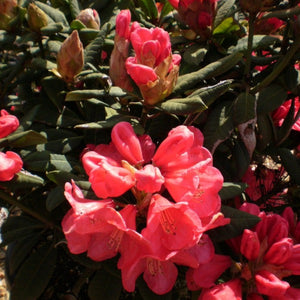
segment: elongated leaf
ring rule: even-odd
[[[42,10],[52,19],[56,22],[58,23],[61,22],[65,27],[69,27],[69,24],[65,16],[61,11],[46,4],[39,1],[35,1],[34,3]]]
[[[54,76],[47,76],[42,79],[42,86],[47,95],[55,106],[56,106],[59,111],[61,111],[63,107],[64,103],[64,95],[60,92],[64,90],[65,86],[64,82],[60,79]]]
[[[256,116],[256,100],[254,96],[248,93],[241,93],[237,98],[235,101],[234,106],[234,121],[236,125],[245,123],[246,122],[255,118]]]
[[[209,236],[213,241],[218,242],[230,239],[241,235],[244,229],[250,229],[254,227],[260,220],[260,218],[254,215],[223,205],[222,206],[221,210],[224,216],[231,219],[230,224],[208,231]]]
[[[73,18],[74,19],[78,16],[81,10],[80,5],[78,1],[79,0],[69,0],[68,3],[69,1],[71,15]]]
[[[31,63],[31,67],[35,68],[36,69],[47,70],[51,70],[57,66],[56,64],[48,60],[43,59],[38,57],[39,58],[36,58],[32,59]]]
[[[300,160],[295,157],[291,152],[289,149],[283,148],[277,148],[276,151],[280,156],[282,163],[285,169],[291,177],[291,178],[296,184],[300,185]]]
[[[257,102],[257,113],[266,113],[271,112],[277,108],[284,102],[287,97],[287,93],[284,88],[279,85],[275,84],[271,84],[271,85],[263,89],[259,94]]]
[[[58,186],[57,186],[49,192],[49,193],[46,200],[46,209],[51,212],[61,204],[66,201],[66,200],[64,196],[64,190],[62,187]]]
[[[197,44],[193,44],[185,51],[183,57],[186,62],[192,65],[196,65],[198,66],[203,60],[207,52],[207,48],[202,48],[204,47]]]
[[[163,110],[173,114],[180,115],[184,114],[195,113],[203,111],[207,109],[207,107],[200,97],[198,96],[194,96],[196,97],[174,99],[166,101],[156,106]]]
[[[229,70],[237,64],[241,59],[243,55],[240,53],[236,52],[212,63],[197,71],[187,74],[180,76],[178,79],[177,85],[175,86],[174,93],[178,93],[183,92],[187,89],[192,87],[202,80],[211,78],[223,74]]]
[[[42,293],[46,287],[54,271],[56,263],[57,250],[51,244],[47,244],[42,246],[32,253],[29,257],[22,265],[17,274],[12,287],[11,291],[10,300],[17,300],[21,299],[26,300],[33,300],[38,298]]]
[[[47,142],[47,140],[44,136],[37,132],[32,130],[28,130],[28,131],[13,133],[5,138],[1,139],[0,140],[0,147],[4,147],[9,146],[14,147],[21,148],[33,145],[42,144],[46,142]]]
[[[192,97],[199,96],[202,100],[207,106],[211,105],[217,98],[226,92],[229,88],[232,82],[232,80],[223,80],[225,81],[221,81],[215,85],[201,88],[197,90],[196,90],[190,95],[187,97]]]
[[[230,16],[234,9],[235,0],[226,0],[222,2],[220,0],[218,3],[216,15],[214,19],[214,28],[215,28],[220,24],[224,21],[223,20]],[[221,2],[221,6],[220,4]]]
[[[242,192],[246,189],[247,185],[248,184],[242,183],[224,182],[223,185],[222,189],[219,192],[219,194],[222,200],[225,200],[233,198],[242,194]]]
[[[239,31],[240,29],[240,27],[235,20],[231,17],[224,19],[215,29],[214,28],[213,35],[229,35],[233,33],[235,31]]]
[[[254,35],[253,39],[253,43],[252,50],[265,49],[270,46],[279,41],[279,39],[273,36],[267,35]],[[243,52],[247,51],[248,45],[248,38],[247,36],[238,40],[238,42],[236,46],[230,48],[229,51],[230,53],[239,52]]]
[[[219,144],[229,137],[234,128],[232,116],[232,103],[228,101],[224,101],[216,106],[209,116],[204,129],[205,143],[205,147],[209,149],[213,152]]]
[[[15,241],[30,235],[38,234],[40,232],[45,228],[45,225],[34,219],[29,217],[23,216],[9,216],[4,223],[1,228],[1,246],[7,245]],[[0,197],[1,199],[1,194]]]
[[[122,290],[122,283],[121,278],[115,276],[109,273],[102,269],[99,269],[95,274],[91,280],[91,281],[88,288],[88,295],[90,299],[91,300],[116,300],[120,299],[120,295]]]
[[[262,152],[264,149],[272,143],[274,143],[275,137],[274,139],[274,134],[273,130],[272,121],[269,115],[265,114],[258,114],[257,117],[257,123],[259,135],[258,133],[257,138],[257,149]]]
[[[4,30],[0,30],[0,46],[3,50],[7,45],[12,45],[16,38],[16,36],[12,34],[11,34]]]
[[[158,14],[158,12],[155,1],[153,0],[138,0],[139,4],[146,15],[152,19],[153,19],[157,18]]]
[[[107,129],[111,128],[118,123],[122,121],[126,121],[129,122],[133,119],[132,118],[131,116],[123,115],[115,115],[104,121],[94,122],[77,125],[76,124],[75,128],[90,129]]]
[[[235,176],[237,178],[242,178],[249,166],[250,162],[250,156],[248,151],[244,143],[240,140],[236,140],[232,152],[233,158],[234,164],[235,162],[235,167],[234,169],[236,173]]]
[[[64,27],[62,23],[60,22],[58,23],[52,23],[46,26],[41,28],[41,33],[44,35],[49,35],[47,36],[58,33],[62,31]]]

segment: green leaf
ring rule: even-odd
[[[38,298],[42,293],[46,287],[51,278],[55,268],[56,264],[57,250],[51,244],[47,244],[42,246],[32,253],[27,260],[23,263],[18,272],[14,280],[10,294],[10,300],[33,300]]]
[[[243,55],[241,53],[235,52],[210,64],[199,70],[185,75],[179,76],[177,84],[173,92],[176,94],[177,93],[183,92],[188,89],[191,88],[201,81],[207,79],[221,75],[228,71],[238,63],[241,59]]]
[[[58,23],[61,22],[65,27],[69,27],[69,24],[64,14],[59,10],[50,6],[39,1],[35,1],[34,3],[42,10],[52,19],[56,22]]]
[[[277,108],[284,102],[287,97],[287,94],[286,90],[279,85],[275,84],[270,85],[259,92],[257,103],[257,113],[266,113],[271,112]]]
[[[232,155],[234,164],[235,164],[233,169],[236,171],[235,177],[241,179],[242,177],[245,173],[249,166],[250,162],[250,156],[248,151],[244,143],[240,140],[236,140],[234,146],[232,150]]]
[[[82,28],[79,32],[80,39],[85,43],[88,43],[93,40],[98,36],[99,32],[99,30],[97,29],[86,28]]]
[[[174,8],[173,7],[169,2],[170,1],[165,1],[165,3],[164,3],[162,11],[160,13],[160,20],[162,21],[164,17],[170,13]]]
[[[223,94],[228,91],[232,82],[232,80],[224,80],[212,86],[209,86],[198,89],[188,96],[188,98],[191,97],[199,96],[202,100],[207,106],[211,105],[213,102]]]
[[[61,204],[66,201],[66,200],[64,196],[64,190],[62,187],[58,186],[57,186],[49,192],[49,193],[46,200],[46,209],[51,212]]]
[[[229,16],[234,12],[234,8],[235,0],[226,0],[222,2],[220,1],[219,0],[217,7],[216,15],[214,19],[214,25],[213,27],[215,28],[220,24]]]
[[[52,23],[46,26],[41,28],[41,34],[44,35],[50,36],[51,35],[58,33],[62,31],[64,27],[62,23],[60,22],[58,23]]]
[[[158,12],[155,1],[153,0],[138,0],[138,2],[140,6],[148,18],[149,17],[151,19],[156,19],[158,16]]]
[[[219,242],[227,240],[238,236],[242,234],[245,229],[250,229],[254,227],[260,220],[260,218],[254,215],[223,205],[222,206],[221,211],[225,217],[230,218],[230,224],[210,230],[207,232],[212,240],[215,242]]]
[[[72,21],[70,25],[71,27],[71,29],[76,30],[80,30],[84,28],[86,28],[86,26],[79,20],[76,19]]]
[[[47,140],[44,136],[37,132],[32,130],[27,130],[29,131],[20,132],[16,132],[11,134],[5,138],[0,139],[0,147],[4,147],[9,146],[19,148],[21,148],[33,145],[42,144],[46,142],[47,142]]]
[[[247,185],[247,184],[242,182],[242,183],[224,182],[223,185],[222,189],[219,192],[219,194],[222,200],[232,199],[233,198],[242,194],[242,192],[246,189]]]
[[[248,93],[243,93],[239,94],[235,101],[234,106],[234,114],[233,118],[236,125],[245,123],[250,120],[254,119],[256,116],[256,100],[254,96]]]
[[[164,102],[156,106],[167,112],[173,114],[180,115],[184,114],[195,113],[203,111],[207,109],[207,107],[200,97],[198,96],[194,96],[196,97],[172,99]]]
[[[232,101],[225,101],[218,104],[210,114],[207,121],[204,129],[205,143],[205,147],[214,152],[218,145],[230,136],[230,135],[234,129],[234,126],[232,116]]]
[[[279,39],[273,36],[267,35],[254,35],[253,39],[253,43],[252,50],[265,49],[270,46],[279,41]],[[247,36],[238,40],[238,42],[236,46],[229,48],[229,53],[240,52],[246,52],[248,48],[248,38]]]
[[[80,6],[80,2],[79,4],[78,0],[68,0],[70,6],[70,10],[72,18],[75,19],[79,14],[81,10]]]
[[[256,148],[257,146],[258,151],[262,151],[272,143],[274,143],[275,137],[274,139],[274,134],[273,130],[272,121],[269,115],[267,114],[258,114],[257,117],[257,124],[258,130],[257,139],[257,143]]]
[[[203,60],[207,52],[207,48],[204,48],[204,47],[197,44],[194,44],[187,48],[187,49],[184,53],[183,57],[185,61],[189,64],[198,66]]]
[[[0,30],[0,47],[1,49],[5,49],[5,47],[13,44],[16,38],[16,36],[12,34],[11,34],[4,30]]]
[[[232,17],[230,17],[224,20],[214,29],[213,34],[214,35],[229,35],[233,33],[231,32],[237,31],[241,30],[240,29],[239,25],[236,22]]]
[[[23,216],[9,216],[3,224],[1,228],[1,246],[4,246],[9,244],[13,242],[28,236],[37,234],[44,230],[45,227],[46,226],[35,219],[29,217]]]
[[[122,283],[121,278],[119,278],[109,273],[102,269],[101,269],[97,271],[96,272],[91,280],[89,285],[88,288],[88,295],[90,299],[91,300],[116,300],[120,299],[120,295],[122,290]]]
[[[57,67],[56,63],[54,63],[48,60],[43,59],[39,57],[37,58],[33,58],[31,62],[31,67],[35,69],[46,70],[51,70]]]
[[[276,148],[276,151],[279,155],[281,159],[281,161],[285,169],[291,177],[291,178],[296,184],[300,185],[300,159],[293,155],[289,149],[283,148]]]
[[[65,88],[65,83],[60,79],[54,76],[46,76],[41,81],[43,89],[46,93],[49,98],[52,102],[57,108],[60,112],[62,110],[64,103],[64,95],[65,94],[61,93]],[[56,69],[56,64],[55,67]]]

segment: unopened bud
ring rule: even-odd
[[[86,9],[81,11],[77,17],[76,19],[77,19],[83,23],[87,28],[98,29],[100,28],[100,19],[98,14],[96,10],[94,9],[88,8]]]
[[[0,0],[0,29],[8,30],[10,26],[9,25],[10,21],[15,17],[17,13],[16,9],[17,5],[17,0]]]
[[[254,260],[258,258],[260,249],[260,241],[259,241],[257,233],[247,229],[245,229],[243,233],[241,243],[240,250],[243,255],[249,260]]]
[[[264,257],[264,261],[267,263],[273,264],[280,265],[284,263],[289,259],[292,254],[293,248],[293,243],[292,239],[288,238],[284,238],[278,242],[274,243],[269,249],[267,253],[266,253]]]
[[[36,32],[40,32],[40,29],[48,25],[48,20],[47,16],[44,11],[39,8],[39,7],[32,3],[30,3],[28,7],[27,13],[28,15],[28,24],[31,30],[35,31]]]
[[[57,67],[58,71],[62,77],[66,82],[72,82],[74,78],[82,69],[84,65],[84,61],[83,46],[81,42],[77,31],[73,31],[71,35],[66,39],[62,45],[60,50],[57,55]]]

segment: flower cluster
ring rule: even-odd
[[[127,90],[132,90],[130,79],[131,78],[139,88],[146,105],[154,105],[164,99],[171,94],[177,80],[181,56],[177,54],[172,54],[169,33],[158,27],[150,29],[143,28],[135,21],[130,27],[131,17],[130,10],[124,10],[117,16],[116,25],[115,45],[111,56],[110,65],[110,76],[115,84]],[[130,43],[135,52],[135,57],[128,57]]]
[[[112,129],[110,145],[99,144],[91,151],[86,151],[82,157],[83,165],[96,195],[103,200],[96,201],[85,199],[75,183],[65,185],[65,195],[72,207],[61,222],[71,252],[76,254],[86,252],[91,259],[101,261],[112,257],[119,253],[121,254],[118,265],[122,273],[123,286],[128,291],[134,291],[136,278],[142,273],[149,287],[157,294],[163,294],[171,290],[176,280],[178,272],[175,264],[187,266],[191,268],[187,273],[187,279],[191,288],[212,286],[218,277],[231,263],[227,256],[215,255],[213,245],[204,232],[210,229],[230,223],[220,211],[221,202],[218,193],[222,186],[223,178],[220,172],[212,166],[212,157],[209,151],[203,147],[203,135],[199,130],[193,127],[179,126],[170,131],[169,135],[157,148],[148,135],[137,136],[129,122],[120,122]],[[123,203],[118,197],[130,190],[135,200],[131,203]],[[202,282],[202,270],[208,266],[211,270],[210,275],[206,274],[206,279]]]
[[[20,171],[23,165],[22,160],[19,155],[12,151],[8,151],[5,153],[0,151],[0,181],[8,181],[12,179],[16,173]],[[19,127],[19,123],[18,118],[14,116],[9,114],[6,110],[1,110],[0,115],[0,138],[4,138],[12,133]]]

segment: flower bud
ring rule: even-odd
[[[288,260],[284,265],[285,268],[291,271],[293,275],[300,275],[300,244],[297,244],[293,246],[292,254]]]
[[[3,138],[7,136],[13,132],[19,127],[19,123],[18,118],[13,115],[11,115],[4,109],[0,111],[0,138]]]
[[[23,164],[22,160],[19,155],[13,152],[9,151],[5,152],[7,153],[0,152],[0,181],[8,181],[12,179],[13,179],[14,175],[20,171],[23,165]]]
[[[57,55],[57,68],[63,79],[67,82],[72,82],[74,78],[82,69],[84,65],[84,61],[83,46],[81,42],[77,31],[75,30],[63,43],[60,50]]]
[[[28,7],[27,13],[28,15],[28,24],[31,30],[35,31],[36,32],[40,32],[40,29],[48,25],[48,20],[47,16],[44,11],[39,8],[39,7],[32,3],[30,3]]]
[[[284,263],[289,259],[292,254],[293,248],[293,244],[292,239],[289,238],[285,238],[277,242],[272,245],[271,246],[267,252],[264,257],[264,260],[266,263],[280,265]]]
[[[9,27],[9,23],[16,15],[17,0],[1,0],[0,3],[0,29],[8,30],[10,26]]]
[[[95,9],[88,8],[86,9],[81,11],[77,17],[76,19],[82,22],[87,28],[98,29],[100,28],[100,19],[98,13]]]
[[[258,238],[257,233],[247,229],[245,229],[243,233],[241,243],[240,250],[243,255],[249,260],[254,260],[258,258],[260,249],[260,242]]]

